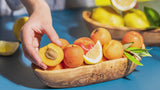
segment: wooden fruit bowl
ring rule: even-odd
[[[43,70],[39,68],[32,64],[32,68],[37,77],[46,85],[53,88],[64,88],[75,87],[87,85],[108,81],[116,79],[121,78],[129,74],[135,69],[137,65],[136,65],[126,58],[120,58],[118,59],[106,61],[93,65],[86,65],[75,68],[62,69],[58,70]]]
[[[93,30],[100,27],[105,28],[111,33],[112,38],[117,40],[121,40],[125,34],[126,33],[132,30],[132,31],[136,31],[142,34],[142,35],[144,39],[144,44],[147,46],[160,46],[160,28],[152,30],[147,30],[142,28],[138,28],[122,27],[118,27],[106,25],[100,23],[95,21],[94,20],[90,18],[92,13],[89,11],[83,11],[82,14],[82,16],[90,32],[92,32],[92,30]]]

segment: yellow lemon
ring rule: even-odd
[[[134,8],[134,7],[136,4],[137,0],[111,0],[111,4],[116,8],[122,11],[124,11]]]
[[[93,9],[93,11],[91,17],[92,19],[100,23],[113,26],[124,26],[124,22],[122,17],[119,12],[114,9],[113,8],[109,6],[104,6],[106,7],[100,7]]]
[[[145,12],[140,11],[142,10],[136,9],[132,9],[126,12],[124,12],[124,21],[126,26],[129,27],[142,28],[146,28],[150,26],[148,21],[144,13]]]
[[[101,60],[103,55],[102,52],[102,47],[100,42],[98,40],[97,42],[92,49],[89,50],[86,54],[87,55],[83,55],[84,60],[86,64],[95,64],[99,62],[101,61],[99,60]]]
[[[104,6],[111,5],[111,0],[95,0],[95,5],[98,6]],[[139,2],[145,2],[150,1],[152,0],[136,0]],[[130,3],[134,1],[132,0],[118,0],[115,2],[119,1],[130,1],[128,3]],[[126,4],[127,2],[124,3]],[[114,0],[112,0],[112,1],[113,1]],[[120,3],[121,3],[122,2],[120,2]]]
[[[15,53],[19,46],[19,42],[15,42],[5,41],[0,41],[0,55],[6,56],[13,55],[11,54]]]
[[[20,18],[15,21],[13,27],[13,32],[16,38],[21,42],[20,36],[20,32],[21,28],[29,18],[30,17],[25,16],[25,17]]]

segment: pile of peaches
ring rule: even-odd
[[[69,44],[69,42],[68,41],[64,39],[60,39],[61,43],[62,41],[62,45],[61,47],[51,43],[41,48],[40,47],[39,54],[43,63],[44,63],[48,66],[47,70],[55,70],[69,68],[75,68],[80,66],[87,65],[84,61],[83,55],[85,55],[88,51],[94,47],[95,43],[99,40],[101,44],[102,48],[103,56],[99,63],[103,62],[104,61],[116,59],[125,57],[124,53],[123,44],[131,42],[135,42],[130,46],[133,47],[141,48],[143,44],[143,38],[141,34],[137,32],[133,31],[131,31],[125,34],[125,35],[122,39],[122,41],[114,40],[113,40],[109,31],[103,28],[97,28],[91,32],[90,37],[81,37],[74,41],[73,44]]]

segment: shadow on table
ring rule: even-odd
[[[160,57],[159,53],[160,51],[160,47],[150,47],[148,48],[152,50],[149,51],[152,56],[152,58],[156,59],[154,60],[159,60],[160,62]]]
[[[30,66],[26,66],[24,61],[23,63],[23,60],[24,56],[22,55],[22,51],[20,45],[19,48],[13,55],[9,56],[0,56],[0,75],[5,78],[14,83],[18,85],[21,85],[25,87],[34,88],[49,88],[47,87],[39,81],[37,77],[34,74]],[[17,40],[14,36],[12,30],[13,24],[15,19],[17,19],[17,18],[6,16],[2,16],[4,17],[0,17],[0,40],[13,41],[17,41]],[[1,82],[3,82],[2,79]]]
[[[19,85],[21,85],[25,87],[34,88],[49,88],[47,87],[43,84],[38,79],[33,72],[30,66],[26,66],[22,60],[22,52],[19,48],[13,55],[5,57],[6,56],[0,56],[0,74],[4,77],[10,81]]]

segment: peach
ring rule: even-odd
[[[127,32],[124,36],[122,40],[122,44],[129,43],[129,42],[133,42],[134,43],[130,46],[133,47],[141,48],[143,44],[143,38],[141,34],[137,32],[133,31],[129,31],[131,32]]]
[[[116,40],[112,40],[108,43],[105,43],[103,47],[103,53],[104,57],[110,60],[113,59],[117,59],[122,57],[123,55],[123,51],[124,53],[122,43]]]
[[[102,46],[105,44],[103,43],[108,43],[111,39],[111,35],[109,31],[107,29],[103,28],[98,28],[94,30],[93,30],[90,36],[90,37],[95,43],[99,40]]]
[[[57,64],[59,65],[53,66],[49,66],[48,65],[47,70],[56,70],[63,69],[64,68],[62,63]]]
[[[61,48],[63,49],[70,44],[69,43],[66,39],[59,38],[61,39],[58,40],[60,40],[62,44]]]
[[[62,48],[61,48],[55,44],[53,43],[51,43],[47,45],[41,48],[40,47],[39,53],[40,59],[41,57],[42,62],[48,66],[55,66],[59,64],[60,62],[61,64],[62,59],[63,61],[64,55]]]
[[[95,44],[90,38],[86,37],[82,37],[80,38],[76,40],[75,40],[73,44],[78,45],[83,49],[85,55]]]
[[[64,53],[64,60],[63,61],[65,65],[69,68],[73,68],[78,67],[82,65],[84,60],[83,59],[84,52],[82,48],[81,47],[77,45],[72,44],[70,45],[69,45],[65,48],[63,49]]]

